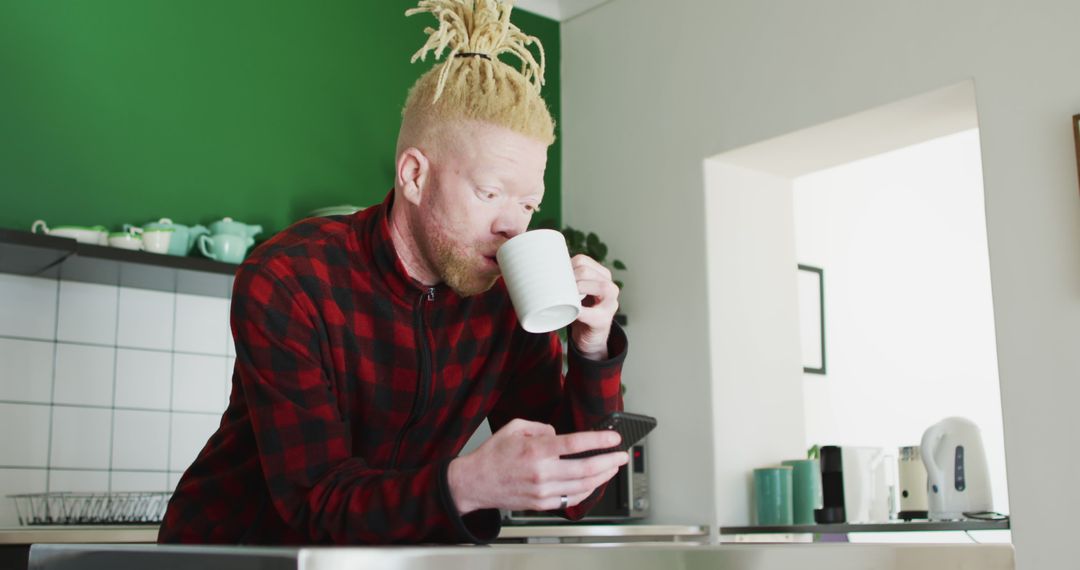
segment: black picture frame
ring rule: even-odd
[[[1077,158],[1078,180],[1080,180],[1080,114],[1072,115],[1072,127]]]
[[[803,372],[809,374],[826,375],[827,371],[826,360],[826,338],[825,315],[824,272],[823,268],[802,264],[798,264],[798,270],[816,275],[817,279],[817,314],[819,322],[820,348],[820,366],[815,366],[816,362],[807,367],[804,354],[804,361]],[[799,299],[803,299],[802,294]]]

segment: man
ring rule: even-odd
[[[569,370],[563,378],[561,348],[556,334],[533,335],[520,329],[494,258],[499,245],[525,230],[542,199],[547,148],[553,140],[553,123],[538,93],[544,70],[524,47],[534,41],[508,22],[510,7],[494,0],[424,0],[416,11],[433,12],[441,23],[421,53],[448,42],[452,56],[418,80],[408,96],[398,143],[394,188],[381,205],[347,216],[304,220],[258,247],[236,273],[231,320],[237,350],[233,392],[219,428],[180,481],[160,530],[160,542],[295,544],[369,544],[490,541],[499,533],[499,509],[560,510],[568,518],[579,518],[598,498],[603,486],[628,459],[623,451],[567,461],[559,456],[617,445],[617,433],[587,431],[609,412],[621,409],[620,372],[627,346],[625,334],[613,322],[619,292],[606,268],[584,255],[572,260],[579,291],[589,297],[569,336]],[[484,418],[494,435],[471,454],[456,456]],[[496,59],[505,50],[524,56],[525,75]]]

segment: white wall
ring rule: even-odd
[[[918,445],[924,429],[945,417],[959,415],[979,424],[987,450],[996,509],[1008,513],[1004,450],[978,132],[970,130],[794,179],[795,242],[799,262],[825,268],[828,376],[805,374],[804,388],[807,443],[880,446]]]
[[[755,468],[780,464],[784,460],[806,457],[801,369],[801,348],[795,316],[798,312],[792,182],[786,178],[714,160],[705,162],[708,272],[710,325],[710,353],[713,359],[712,419],[714,439],[715,520],[734,527],[752,524],[752,473]],[[686,491],[665,494],[654,501],[657,518],[673,517],[684,511],[704,516],[709,512],[695,494]],[[673,474],[657,468],[649,479],[655,490],[679,488],[688,479],[699,485],[697,477],[672,479]],[[659,404],[665,427],[674,431],[687,424],[678,411]],[[654,467],[659,453],[665,453],[664,461],[678,461],[687,454],[686,448],[668,443],[653,452]]]
[[[1071,513],[1080,510],[1080,496],[1074,490],[1080,455],[1073,453],[1079,437],[1071,417],[1080,398],[1080,235],[1080,203],[1069,117],[1080,109],[1080,74],[1071,72],[1080,49],[1080,3],[1062,0],[1034,4],[992,0],[884,2],[775,0],[682,1],[616,0],[563,24],[564,216],[568,224],[597,231],[629,266],[622,302],[631,320],[632,353],[625,366],[629,400],[662,407],[664,422],[651,440],[658,519],[686,521],[707,519],[705,505],[716,504],[709,472],[714,462],[711,401],[705,224],[703,159],[716,154],[971,78],[976,84],[984,170],[988,233],[1014,534],[1019,569],[1059,567],[1073,558]]]

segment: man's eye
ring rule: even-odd
[[[540,210],[539,206],[534,205],[530,204],[526,204],[525,207],[526,211],[530,213],[536,213],[540,211]]]

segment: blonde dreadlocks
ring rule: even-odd
[[[438,128],[443,124],[466,120],[475,120],[507,128],[550,145],[554,140],[554,122],[540,94],[544,79],[545,61],[543,47],[536,37],[527,35],[510,22],[513,0],[421,0],[417,7],[405,11],[406,16],[430,12],[438,21],[438,28],[426,27],[427,40],[423,47],[413,55],[411,61],[424,61],[429,52],[438,60],[446,51],[446,59],[419,78],[410,90],[404,109],[399,149],[404,141]],[[520,71],[499,60],[499,55],[509,54],[521,60]],[[528,48],[536,44],[540,58],[538,62]]]

